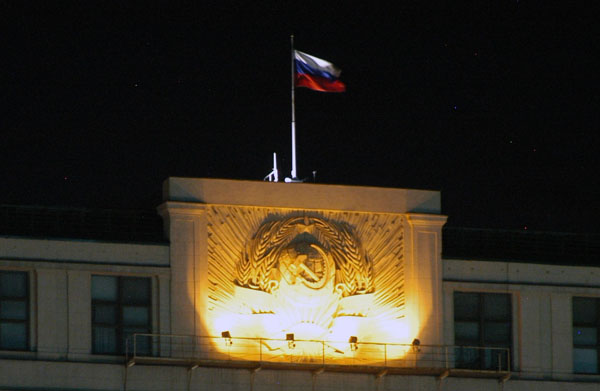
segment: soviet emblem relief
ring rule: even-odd
[[[211,208],[209,216],[209,295],[208,324],[214,336],[227,329],[234,336],[267,339],[285,339],[287,333],[293,333],[297,340],[330,341],[348,341],[349,336],[356,336],[363,341],[378,340],[382,334],[397,331],[397,321],[404,317],[403,262],[403,221],[401,216],[386,214],[368,214],[339,212],[278,214],[268,210],[239,207]]]
[[[300,283],[309,288],[317,290],[329,286],[342,297],[373,292],[373,270],[358,240],[347,226],[327,221],[321,218],[304,216],[269,222],[262,225],[247,245],[242,258],[238,264],[236,283],[240,286],[272,293],[278,289],[283,278],[290,286]]]
[[[358,239],[347,225],[330,221],[314,216],[297,216],[263,223],[246,245],[236,270],[236,296],[251,298],[256,302],[243,304],[246,311],[255,314],[275,314],[283,332],[295,333],[299,337],[324,340],[336,317],[346,314],[351,306],[351,316],[366,316],[370,308],[374,289],[373,278],[373,268]],[[362,300],[351,300],[357,296],[362,296]]]

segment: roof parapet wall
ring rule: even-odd
[[[199,203],[308,209],[323,210],[338,210],[383,213],[416,213],[441,214],[441,199],[439,191],[350,186],[314,184],[310,183],[292,183],[196,178],[188,178],[170,177],[163,184],[163,201],[195,202]]]

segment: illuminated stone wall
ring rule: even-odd
[[[172,303],[178,303],[171,309],[173,334],[220,336],[224,330],[236,337],[282,339],[290,333],[303,340],[347,341],[351,335],[362,341],[389,343],[409,343],[416,337],[429,344],[442,344],[441,319],[434,307],[441,308],[441,228],[446,218],[439,215],[439,193],[414,190],[198,179],[170,178],[165,185],[165,203],[160,210],[166,220],[167,233],[171,241]]]
[[[213,206],[207,209],[209,291],[208,328],[213,336],[227,329],[237,336],[271,338],[285,338],[287,333],[294,333],[297,339],[347,341],[352,334],[363,340],[377,341],[388,340],[394,336],[409,338],[404,318],[403,217],[398,215],[329,211],[296,211],[268,208]]]

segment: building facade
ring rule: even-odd
[[[164,203],[157,208],[164,232],[162,238],[139,228],[157,223],[156,216],[134,215],[147,224],[127,225],[133,216],[94,216],[97,226],[129,227],[122,231],[96,230],[89,238],[79,232],[91,232],[82,219],[69,215],[67,227],[79,226],[81,230],[51,232],[56,222],[49,216],[35,221],[46,224],[45,236],[32,234],[26,224],[10,226],[0,238],[0,390],[309,390],[490,389],[600,390],[600,267],[554,265],[501,260],[490,261],[442,255],[442,228],[445,223],[439,192],[417,190],[205,179],[171,178],[164,183]],[[5,215],[4,221],[18,221],[17,216]]]

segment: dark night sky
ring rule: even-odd
[[[442,190],[443,212],[450,216],[449,225],[459,226],[600,233],[600,194],[598,188],[599,113],[598,66],[592,59],[599,50],[593,12],[569,2],[481,1],[435,3],[426,7],[410,1],[396,9],[370,4],[344,8],[344,2],[322,2],[318,8],[248,2],[219,2],[219,6],[197,5],[186,8],[116,6],[104,8],[86,5],[42,8],[2,4],[3,21],[2,102],[0,153],[0,204],[70,205],[91,207],[152,208],[161,203],[161,182],[169,176],[209,177],[260,180],[269,172],[274,151],[285,176],[290,174],[290,34],[294,32],[296,48],[339,65],[347,93],[329,94],[297,89],[298,169],[303,178],[317,170],[317,182]]]

